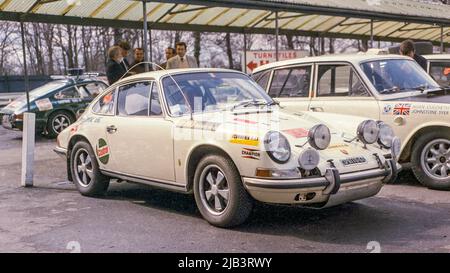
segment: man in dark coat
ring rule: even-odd
[[[121,53],[121,50],[119,46],[112,46],[108,51],[108,57],[106,73],[108,80],[109,84],[111,85],[113,84],[122,78],[126,73],[126,72],[125,68],[121,64],[123,61],[123,57]]]
[[[126,71],[128,71],[131,67],[127,59],[129,52],[131,49],[131,48],[130,44],[126,41],[123,41],[123,40],[119,42],[118,45],[120,47],[123,60],[121,63],[121,64],[125,70]]]
[[[408,56],[412,58],[426,71],[427,71],[427,60],[423,57],[417,54],[416,53],[414,44],[412,40],[406,40],[402,42],[400,46],[400,50],[399,50],[401,55]]]
[[[134,62],[132,63],[130,67],[132,74],[137,74],[146,72],[145,69],[144,56],[144,50],[141,48],[135,48],[134,51]],[[151,65],[148,65],[149,71],[151,71],[152,70]]]

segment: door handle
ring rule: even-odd
[[[107,132],[111,134],[117,132],[117,127],[113,126],[115,125],[110,125],[112,126],[109,126],[106,128]]]
[[[314,112],[324,112],[324,109],[321,107],[310,107],[310,109]]]

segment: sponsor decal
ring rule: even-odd
[[[341,152],[346,155],[350,154],[349,153],[348,151],[344,149],[340,149],[340,153]]]
[[[450,75],[450,67],[446,67],[448,68],[445,68],[443,74],[446,76]]]
[[[40,111],[45,111],[53,109],[53,107],[52,103],[49,98],[45,98],[45,99],[36,100],[35,103],[39,110]]]
[[[340,160],[343,165],[345,166],[359,164],[365,163],[368,161],[364,158],[366,157],[351,157],[353,158],[349,158]]]
[[[106,140],[102,139],[99,139],[98,144],[96,150],[99,161],[104,164],[107,164],[109,160],[110,155],[109,152],[109,147],[107,144]]]
[[[283,132],[292,136],[296,138],[303,138],[308,136],[309,131],[305,129],[301,128],[295,128],[293,129],[283,130]]]
[[[243,119],[235,118],[234,121],[240,122],[248,124],[257,124],[257,122],[255,121]]]
[[[445,104],[441,105],[431,104],[422,104],[418,105],[414,105],[413,109],[411,110],[411,114],[420,115],[449,115],[450,113],[450,105]]]
[[[258,160],[260,159],[260,151],[256,149],[243,148],[241,154],[242,154],[242,158]]]
[[[383,108],[383,114],[388,114],[392,113],[392,105],[388,104],[387,106],[386,104]]]
[[[194,129],[204,130],[211,131],[216,131],[217,129],[221,124],[216,122],[202,121],[197,121],[187,120],[185,121],[180,121],[176,126],[177,128]]]
[[[328,149],[340,148],[347,147],[349,146],[346,144],[342,144],[342,143],[340,144],[334,144],[329,146]]]
[[[230,143],[237,144],[252,146],[259,146],[259,138],[257,137],[251,136],[247,136],[234,134],[230,140]]]
[[[412,104],[399,103],[401,104],[396,104],[393,110],[393,115],[401,115],[406,116],[410,115],[411,105]]]

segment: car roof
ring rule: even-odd
[[[363,61],[379,60],[386,59],[412,59],[409,57],[398,55],[381,55],[361,53],[354,53],[352,54],[338,54],[326,55],[310,57],[306,57],[282,61],[270,63],[259,67],[252,72],[255,73],[265,70],[278,67],[305,63],[318,62],[339,62],[346,61],[356,63]]]
[[[188,73],[209,72],[227,72],[245,74],[241,72],[240,71],[228,69],[214,68],[189,68],[187,69],[180,69],[162,70],[152,71],[150,72],[142,73],[125,78],[120,81],[121,82],[125,81],[132,80],[147,78],[151,78],[157,80],[165,76],[169,75],[182,74]]]
[[[450,54],[431,54],[429,55],[424,55],[422,56],[428,60],[450,60]]]

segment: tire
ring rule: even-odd
[[[81,194],[85,196],[97,196],[104,195],[108,188],[110,179],[102,174],[101,174],[97,160],[93,151],[90,145],[84,141],[76,143],[70,155],[70,169],[74,183]]]
[[[194,177],[194,195],[197,206],[204,219],[214,226],[221,227],[231,227],[239,225],[246,221],[251,213],[253,206],[253,200],[244,188],[240,175],[233,162],[229,159],[219,155],[210,155],[203,158],[198,165]],[[227,201],[224,196],[229,196]],[[215,203],[218,199],[219,205]],[[224,174],[220,176],[219,172]]]
[[[412,170],[415,176],[421,184],[431,189],[442,190],[450,190],[450,143],[449,132],[444,130],[445,131],[436,131],[427,133],[417,139],[413,147],[411,156]]]
[[[50,138],[54,138],[59,135],[60,132],[71,125],[73,123],[74,123],[75,119],[71,113],[64,111],[56,111],[49,116],[47,123],[47,128],[48,135]]]

